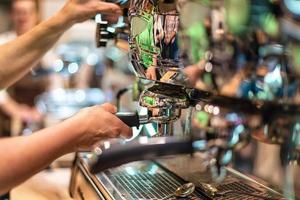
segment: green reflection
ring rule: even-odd
[[[195,117],[196,119],[200,126],[201,125],[203,127],[207,127],[209,122],[209,114],[203,111],[197,111]]]
[[[201,22],[196,22],[186,30],[185,35],[187,35],[190,39],[190,46],[191,50],[192,60],[193,63],[197,63],[199,61],[204,58],[204,55],[209,46],[209,41],[207,37],[205,28],[203,23]]]
[[[155,99],[151,97],[146,97],[148,96],[144,97],[144,99],[145,103],[152,106],[155,105]]]
[[[269,35],[274,37],[278,35],[279,29],[279,25],[274,15],[270,13],[269,13],[262,15],[260,19],[260,22],[263,29],[268,35],[269,33]]]
[[[292,44],[291,47],[291,53],[293,64],[294,70],[295,68],[297,72],[300,73],[300,45],[298,44]]]
[[[213,86],[213,82],[211,73],[205,73],[203,77],[203,82],[207,85],[211,87]]]
[[[240,34],[244,32],[246,30],[249,19],[250,13],[250,1],[248,0],[225,0],[226,18],[227,24],[230,32],[234,34]]]
[[[140,33],[136,36],[136,41],[138,45],[141,49],[141,59],[145,66],[147,68],[153,65],[153,57],[152,53],[156,51],[154,42],[153,31],[154,19],[153,14],[149,13],[144,13],[142,19],[146,21],[147,23],[145,29]],[[140,23],[136,23],[138,24],[134,24],[131,26],[139,26]]]

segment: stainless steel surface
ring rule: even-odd
[[[293,164],[298,164],[300,160],[299,107],[299,59],[297,59],[300,50],[298,10],[290,5],[299,5],[294,1],[250,1],[246,0],[236,1],[231,0],[225,1],[219,0],[211,1],[175,0],[167,1],[131,0],[129,9],[131,58],[134,69],[138,77],[152,81],[152,85],[146,87],[140,96],[140,105],[148,108],[148,120],[152,120],[157,123],[157,131],[159,136],[172,135],[172,123],[181,116],[182,110],[195,105],[197,101],[202,101],[201,106],[207,115],[216,115],[208,119],[206,126],[200,126],[199,135],[205,140],[206,150],[211,158],[208,165],[213,179],[218,183],[224,179],[227,171],[225,167],[232,160],[233,152],[241,149],[249,140],[250,136],[261,142],[280,145],[282,150],[280,159],[283,166],[286,170],[285,178],[287,191],[292,191],[292,184],[289,179],[293,176],[289,166]],[[214,113],[215,105],[219,109],[218,114]],[[219,121],[215,124],[217,116]]]
[[[220,1],[194,1],[190,0],[164,1],[131,0],[129,11],[129,19],[131,26],[130,42],[132,63],[138,77],[156,82],[140,96],[140,104],[148,108],[153,113],[157,115],[156,121],[160,127],[168,121],[172,122],[181,116],[175,114],[167,115],[163,114],[180,104],[180,95],[166,95],[169,91],[176,90],[186,94],[185,105],[177,107],[179,113],[193,103],[194,98],[193,87],[205,94],[195,99],[205,101],[213,106],[217,105],[221,109],[220,118],[227,122],[226,115],[234,113],[241,122],[224,125],[226,132],[215,123],[208,124],[203,130],[213,130],[216,137],[207,143],[215,156],[211,161],[211,170],[218,181],[224,178],[224,167],[231,161],[232,150],[240,149],[247,143],[250,135],[257,140],[268,143],[281,145],[284,150],[281,164],[300,163],[299,157],[300,137],[298,132],[299,120],[299,61],[295,58],[300,46],[300,40],[286,26],[287,20],[295,30],[299,30],[298,10],[290,8],[296,5],[295,1]],[[159,98],[152,100],[152,105],[143,101],[154,96],[163,96],[171,102],[159,104]],[[170,135],[168,129],[162,129],[158,135]],[[206,133],[206,139],[212,134]]]
[[[73,189],[75,191],[79,188],[89,188],[88,192],[90,193],[90,189],[95,190],[94,194],[100,192],[102,198],[98,199],[123,200],[134,199],[147,200],[163,199],[173,194],[177,188],[188,182],[195,184],[195,190],[192,195],[183,199],[203,199],[207,200],[214,199],[235,199],[239,200],[248,199],[284,199],[279,193],[272,189],[263,181],[251,178],[232,169],[228,168],[228,175],[223,183],[215,183],[209,173],[202,167],[198,165],[203,162],[200,157],[178,156],[159,160],[158,162],[148,161],[142,161],[125,164],[119,167],[110,169],[96,175],[90,174],[88,168],[88,155],[81,154],[76,165],[81,167],[73,177],[75,181]],[[87,177],[84,179],[92,181],[92,183],[76,183],[76,177],[80,174]],[[83,195],[85,195],[85,190],[81,190]],[[221,195],[226,193],[226,197]],[[235,193],[231,193],[234,189]],[[80,199],[75,197],[75,200]],[[257,196],[250,196],[252,194]]]
[[[130,39],[132,60],[135,70],[139,77],[165,83],[186,86],[188,78],[182,71],[187,66],[196,64],[202,60],[206,61],[203,68],[214,82],[209,85],[204,82],[202,89],[208,91],[215,91],[221,94],[242,98],[270,100],[288,99],[289,102],[297,102],[295,98],[296,91],[294,90],[297,84],[294,79],[298,76],[296,65],[292,65],[293,58],[290,45],[297,45],[300,41],[294,41],[280,29],[280,19],[287,16],[279,16],[271,10],[279,2],[251,2],[244,0],[240,2],[219,0],[208,2],[187,0],[166,2],[160,1],[156,2],[145,0],[132,0],[129,11],[130,15],[131,33]],[[237,77],[242,77],[241,86],[251,82],[257,86],[256,91],[250,89],[246,92],[241,90],[226,92],[225,88]],[[265,15],[272,17],[275,31],[267,30],[262,22],[256,22]]]
[[[195,185],[192,183],[187,183],[185,184],[184,184],[176,189],[176,191],[172,194],[162,199],[162,200],[169,199],[173,197],[186,197],[190,195],[194,192],[195,188]]]
[[[153,85],[144,90],[140,96],[140,105],[149,109],[149,121],[156,122],[157,124],[157,132],[158,132],[156,136],[170,136],[173,132],[172,123],[180,118],[181,114],[181,109],[189,108],[188,107],[190,103],[188,95],[184,89],[180,87],[171,86],[166,84],[153,84]]]
[[[146,0],[132,0],[129,11],[130,15],[131,31],[130,41],[132,61],[136,74],[141,78],[153,80],[160,86],[162,83],[175,86],[189,87],[188,83],[189,75],[184,70],[189,66],[202,69],[202,73],[197,76],[199,84],[194,86],[203,91],[207,91],[225,97],[233,97],[239,99],[247,99],[253,101],[259,100],[263,102],[275,102],[274,110],[287,104],[299,105],[298,80],[297,66],[294,55],[299,41],[292,40],[289,35],[282,32],[280,19],[287,16],[278,16],[272,10],[273,6],[278,6],[279,2],[251,2],[244,0],[240,2],[230,1],[217,1],[207,2],[186,0],[166,2],[154,2]],[[273,20],[267,22],[275,26],[274,30],[267,30],[263,23],[257,23],[258,17],[267,20],[266,15]],[[272,133],[268,132],[259,135],[268,142],[275,142]],[[146,90],[141,99],[141,105],[151,108],[159,108],[155,105],[144,104],[143,96],[149,97],[153,96]],[[273,115],[272,123],[261,121],[259,125],[261,129],[265,124],[271,127],[274,122],[282,119]],[[293,117],[284,115],[291,120],[290,125],[295,124]],[[240,5],[244,9],[237,9]],[[156,90],[151,91],[156,95]],[[166,88],[165,93],[170,90]],[[259,8],[263,12],[258,12]]]
[[[95,185],[98,187],[97,192],[101,192],[105,199],[122,200],[134,199],[147,200],[158,200],[173,194],[176,189],[185,183],[183,180],[161,167],[153,161],[140,161],[127,164],[114,168],[109,169],[95,175],[90,174],[88,166],[90,155],[88,154],[80,154],[74,168],[79,166],[80,170],[73,170],[72,184],[71,191],[77,191],[76,188],[85,188],[88,184],[90,189]],[[76,178],[80,173],[92,180],[92,183],[81,185],[81,183],[76,182]],[[193,194],[189,195],[188,199],[205,199],[201,194],[195,191]],[[80,171],[84,169],[84,172]]]
[[[161,199],[173,192],[181,183],[173,177],[157,167],[154,163],[138,163],[128,165],[127,171],[126,166],[119,168],[117,171],[105,172],[105,175],[109,178],[111,182],[115,184],[114,186],[118,188],[119,192],[121,193],[124,199]],[[158,168],[154,173],[148,172],[142,169],[143,166],[149,169]],[[133,171],[132,173],[128,172],[128,168],[130,171],[130,166]]]
[[[132,61],[134,67],[139,77],[160,81],[167,83],[171,83],[181,76],[179,65],[179,57],[175,54],[178,49],[177,44],[173,41],[169,41],[169,47],[162,42],[163,47],[159,44],[162,39],[166,25],[161,21],[160,21],[163,16],[157,8],[148,0],[132,0],[130,8],[131,38],[130,38]],[[173,28],[174,30],[178,30],[179,21],[178,12],[176,12],[176,4],[170,4],[171,10],[165,15],[174,21]]]
[[[246,174],[242,174],[231,168],[226,168],[227,172],[226,178],[220,183],[216,183],[213,178],[204,165],[205,162],[202,157],[202,154],[198,154],[193,157],[183,156],[179,156],[163,159],[157,160],[161,165],[187,181],[195,184],[197,191],[202,191],[205,195],[207,199],[241,199],[245,198],[254,199],[259,199],[256,197],[250,197],[246,195],[247,194],[255,194],[260,195],[262,200],[265,196],[266,197],[278,199],[284,199],[282,195],[275,190],[271,189],[273,187],[266,182],[252,176],[251,177]],[[233,190],[238,192],[229,195],[225,198],[216,194],[229,190]],[[244,192],[245,194],[239,194],[239,192]]]

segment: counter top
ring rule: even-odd
[[[22,200],[26,199],[35,200],[73,200],[69,196],[68,189],[70,178],[71,170],[68,168],[61,169],[57,169],[45,170],[37,174],[22,184],[11,191],[11,200]]]

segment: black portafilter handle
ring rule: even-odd
[[[114,38],[114,37],[113,33],[111,33],[107,30],[108,26],[108,22],[104,21],[97,23],[96,30],[96,47],[104,47],[106,46],[108,41],[113,38]]]
[[[130,127],[137,127],[137,128],[139,127],[141,123],[140,122],[140,118],[138,114],[139,113],[123,112],[118,112],[120,113],[116,113],[116,116],[123,122]]]
[[[130,162],[142,160],[151,160],[163,156],[185,154],[193,154],[192,138],[185,138],[165,137],[163,138],[141,138],[131,142],[122,145],[118,144],[119,145],[112,146],[108,149],[103,150],[102,154],[98,156],[97,161],[91,165],[91,173],[95,174],[111,168],[119,166]]]

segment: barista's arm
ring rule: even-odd
[[[187,77],[188,79],[188,84],[193,87],[195,87],[197,82],[201,76],[204,71],[204,66],[206,61],[205,60],[201,60],[196,64],[185,67],[183,71]]]
[[[125,137],[130,137],[132,133],[130,128],[123,123],[112,113],[116,112],[116,108],[106,103],[105,105],[86,108],[73,117],[55,126],[40,131],[30,136],[26,136],[3,139],[0,139],[0,195],[8,191],[8,190],[24,181],[34,174],[48,166],[53,160],[67,153],[82,149],[90,149],[102,139],[113,138],[122,135]]]
[[[60,125],[45,129],[34,134],[30,136],[15,137],[4,139],[0,139],[0,155],[1,159],[0,164],[0,195],[8,191],[17,185],[21,183],[50,164],[54,159],[59,157],[68,152],[67,148],[73,145],[72,143],[71,134],[78,135],[78,127],[75,126],[71,127],[70,122],[66,121],[61,124]]]
[[[38,62],[41,57],[45,54],[66,30],[74,24],[88,19],[98,13],[120,14],[121,12],[119,7],[114,4],[102,2],[98,0],[68,0],[65,6],[56,14],[48,20],[40,24],[17,39],[0,47],[0,88],[5,88],[12,84],[29,71],[32,66]]]

